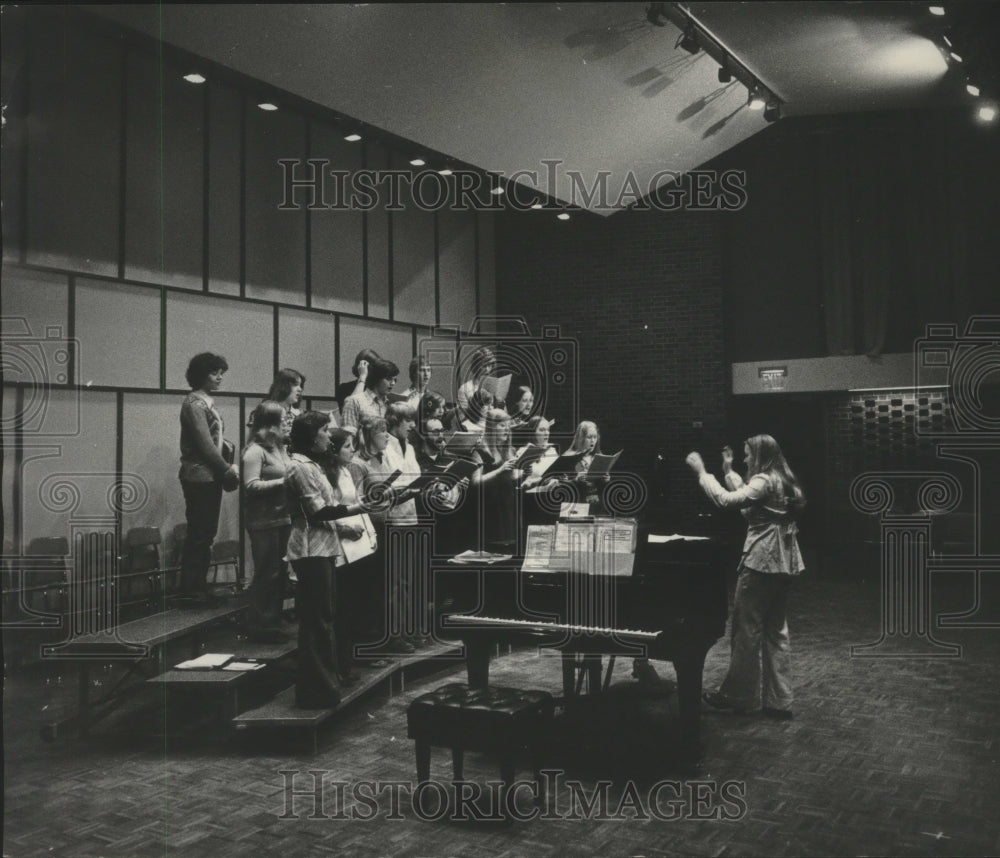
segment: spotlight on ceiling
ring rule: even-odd
[[[764,108],[763,115],[764,119],[768,122],[774,122],[781,118],[780,102],[773,100],[767,103]]]
[[[747,104],[748,109],[756,111],[764,110],[766,103],[764,98],[760,91],[756,88],[749,91]]]
[[[995,121],[997,117],[997,111],[996,107],[988,105],[983,105],[978,108],[977,113],[977,118],[980,122],[987,123],[991,123]]]
[[[966,90],[969,95],[976,96],[980,96],[980,88],[974,84],[969,81],[966,85]]]
[[[931,14],[937,16],[945,16],[945,10],[943,6],[937,5],[932,5],[927,8]]]
[[[696,54],[701,50],[695,27],[689,23],[677,41],[677,45],[689,53]]]
[[[357,142],[362,139],[361,135],[357,133],[350,133],[344,137],[344,140],[348,142]]]
[[[732,81],[732,73],[724,63],[718,70],[718,81],[721,83],[728,83]]]
[[[206,82],[206,78],[202,75],[198,73],[191,73],[183,76],[183,78],[186,81],[193,84],[202,84]]]

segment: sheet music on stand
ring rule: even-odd
[[[528,526],[523,572],[572,572],[592,575],[615,576],[630,576],[633,570],[637,540],[637,524],[634,519],[618,518],[595,518],[579,521],[561,521],[554,525]]]

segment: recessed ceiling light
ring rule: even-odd
[[[953,43],[952,42],[947,35],[943,35],[942,37],[944,42],[947,47],[951,48],[953,47]]]
[[[426,162],[424,159],[418,157],[413,159],[409,161],[410,165],[419,167],[420,166],[424,166]]]
[[[955,61],[960,63],[964,61],[963,60],[962,57],[953,51],[952,52],[951,50],[950,55]]]
[[[206,78],[200,74],[196,73],[192,73],[183,76],[183,79],[188,82],[194,84],[201,84],[206,82]]]
[[[750,96],[748,103],[748,109],[756,111],[760,111],[764,109],[766,105],[765,100],[760,95],[754,94]]]
[[[543,205],[540,203],[536,203],[531,205],[531,209],[534,210],[539,210],[543,209]]]
[[[983,106],[978,109],[977,114],[978,119],[984,122],[991,122],[995,120],[997,116],[997,111],[995,107],[991,106]]]
[[[570,215],[567,213],[561,213],[557,215],[557,219],[565,221],[570,219]]]
[[[278,106],[272,103],[264,102],[257,105],[259,109],[270,112],[278,110]]]
[[[356,133],[352,133],[345,136],[343,140],[350,142],[357,142],[362,139],[361,135]]]
[[[934,5],[928,7],[930,13],[937,16],[941,16],[945,15],[945,10],[943,6]]]
[[[491,193],[498,196],[504,194],[504,189],[500,186],[492,188]]]
[[[966,83],[966,89],[969,94],[973,96],[980,96],[980,88],[971,83]]]
[[[438,170],[438,174],[444,176],[449,176],[453,174],[453,171],[449,168],[443,168]]]

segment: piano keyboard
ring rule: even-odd
[[[615,636],[619,639],[630,639],[638,641],[654,641],[661,632],[636,629],[627,629],[580,625],[529,620],[456,614],[446,617],[443,624],[447,627],[462,626],[472,626],[529,631]]]

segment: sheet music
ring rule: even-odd
[[[370,518],[366,513],[357,515],[338,520],[339,523],[360,526],[364,531],[359,539],[351,539],[341,536],[340,540],[347,564],[349,564],[375,553],[378,546],[376,532]]]

